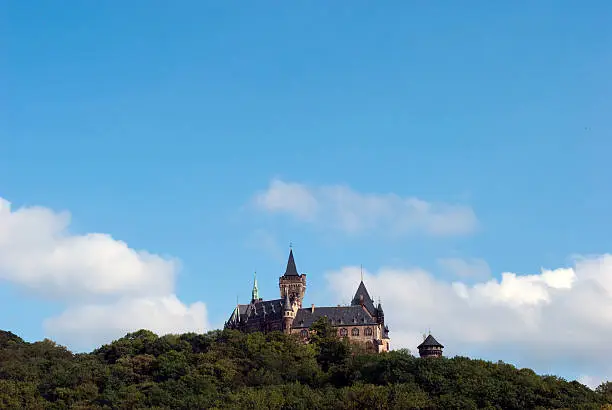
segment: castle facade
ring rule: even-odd
[[[324,316],[336,330],[340,337],[345,337],[353,342],[361,344],[369,351],[378,352],[384,352],[389,351],[389,330],[384,321],[384,313],[380,302],[376,305],[370,296],[362,279],[353,298],[350,306],[320,307],[313,305],[304,308],[303,301],[306,290],[306,274],[298,274],[292,250],[290,250],[286,271],[279,279],[280,299],[263,300],[259,295],[256,278],[253,286],[251,302],[247,304],[237,304],[229,319],[225,324],[225,328],[235,329],[246,332],[256,332],[281,331],[287,334],[294,334],[308,344],[312,324]]]

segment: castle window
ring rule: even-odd
[[[348,336],[348,330],[345,328],[341,328],[339,333],[340,333],[341,338],[342,337],[344,337]]]
[[[308,330],[304,329],[300,332],[301,337],[306,338],[308,337]]]
[[[365,329],[365,332],[364,332],[366,336],[372,336],[373,331],[371,330],[373,329],[369,327]]]
[[[357,328],[353,328],[351,332],[352,336],[359,336],[359,329]]]

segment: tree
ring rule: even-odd
[[[608,382],[604,382],[596,388],[596,392],[601,395],[603,396],[604,400],[608,403],[612,405],[612,382],[610,381],[606,381]]]

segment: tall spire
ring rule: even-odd
[[[360,272],[361,278],[361,282],[363,282],[363,265],[360,265]]]
[[[256,271],[254,274],[254,280],[252,292],[252,303],[253,303],[259,300],[260,298],[258,290],[257,278],[256,277]]]
[[[292,251],[292,247],[290,247],[290,252],[285,273],[284,276],[299,276],[294,259],[293,253]]]

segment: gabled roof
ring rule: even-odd
[[[234,322],[237,320],[251,320],[255,317],[263,318],[264,317],[271,320],[275,318],[279,319],[282,318],[283,306],[283,299],[275,299],[277,300],[257,301],[256,303],[246,304],[240,304],[235,308],[230,317],[229,322]]]
[[[373,300],[371,298],[367,290],[363,281],[361,281],[354,297],[350,305],[357,306],[361,305],[361,301],[363,296],[363,302],[364,306],[370,314],[374,315],[376,311]]]
[[[290,252],[285,273],[284,276],[299,276],[294,259],[294,257],[291,248]]]
[[[376,325],[377,323],[373,317],[371,316],[359,306],[340,306],[336,307],[316,307],[313,312],[313,308],[302,308],[298,310],[292,326],[294,328],[308,328],[318,319],[326,316],[333,326],[337,327],[342,326],[344,327],[370,325]]]
[[[431,334],[426,337],[426,338],[417,348],[419,349],[423,347],[439,347],[444,348],[443,344],[442,346]]]
[[[244,304],[238,304],[234,309],[229,319],[228,318],[228,322],[233,322],[237,321],[244,315],[245,315],[249,306]]]

